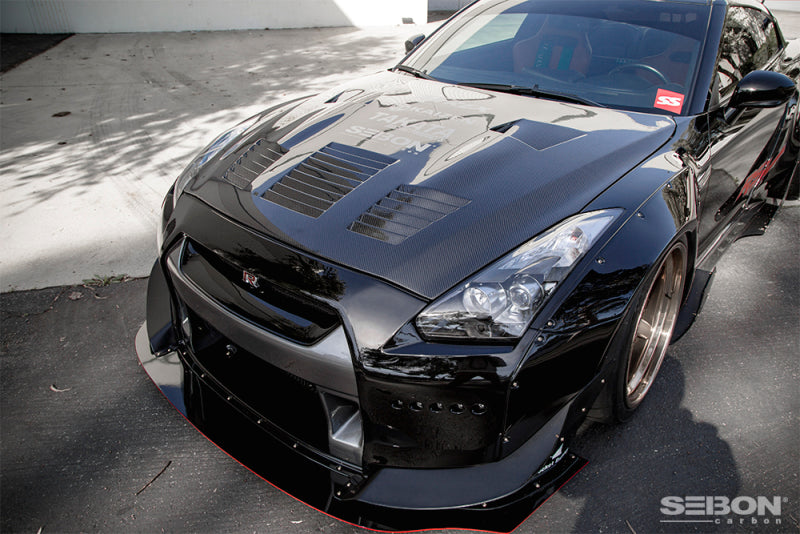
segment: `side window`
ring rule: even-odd
[[[769,57],[772,58],[782,49],[782,44],[774,23],[774,22],[768,19],[765,23],[765,31],[767,39],[767,43],[766,44],[769,50]]]
[[[728,11],[723,32],[717,68],[717,81],[720,100],[726,100],[733,91],[737,83],[746,75],[752,71],[764,67],[777,50],[778,42],[777,35],[771,21],[760,11],[747,8],[732,6]],[[769,28],[771,36],[764,29]]]

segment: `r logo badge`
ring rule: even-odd
[[[243,281],[249,285],[254,288],[259,288],[259,281],[256,275],[255,275],[245,270],[243,272]]]

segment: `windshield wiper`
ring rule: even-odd
[[[420,78],[428,80],[432,80],[436,81],[437,80],[426,73],[414,68],[403,64],[395,66],[394,70],[408,73]]]
[[[507,84],[479,83],[460,83],[459,85],[482,89],[543,98],[592,106],[599,107],[606,107],[598,103],[580,96],[572,94],[540,89],[538,86],[530,87]]]

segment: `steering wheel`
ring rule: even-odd
[[[653,66],[641,63],[629,63],[625,64],[622,64],[616,67],[609,72],[609,76],[621,71],[625,70],[638,69],[646,71],[651,73],[657,77],[664,85],[668,85],[670,83],[668,79],[657,69]]]

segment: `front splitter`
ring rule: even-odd
[[[368,529],[391,532],[448,528],[464,528],[495,532],[511,532],[587,464],[586,460],[568,452],[561,454],[553,464],[533,475],[527,483],[513,492],[476,505],[438,509],[410,509],[364,502],[358,498],[371,483],[376,483],[375,473],[358,473],[344,465],[333,465],[325,456],[314,453],[266,425],[254,422],[252,414],[231,402],[231,397],[186,361],[176,351],[157,358],[151,353],[145,324],[136,336],[136,351],[141,365],[166,398],[203,435],[232,458],[276,488],[320,512],[345,522]],[[442,475],[442,487],[452,487],[447,479],[451,474],[463,478],[465,467],[436,471]],[[425,470],[405,470],[413,479],[414,473],[424,474]],[[429,472],[422,479],[427,487],[431,482]],[[391,488],[380,488],[381,493],[391,493]],[[357,486],[359,491],[352,493],[347,490]]]

